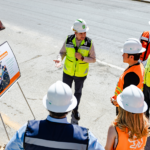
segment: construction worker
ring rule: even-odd
[[[144,83],[144,87],[143,91],[145,98],[145,100],[148,106],[148,110],[146,112],[146,116],[149,120],[149,116],[150,104],[150,54],[147,60],[147,63],[145,68]]]
[[[132,84],[136,86],[140,89],[143,90],[144,74],[144,69],[143,65],[139,62],[139,60],[141,53],[145,51],[145,48],[142,48],[142,46],[139,40],[134,38],[129,38],[124,44],[123,49],[121,50],[123,53],[123,62],[129,64],[128,68],[126,69],[120,77],[116,88],[115,90],[115,94],[111,99],[112,104],[118,106],[117,101],[116,102],[117,97],[123,90],[125,88]],[[116,114],[118,114],[118,110],[116,107]]]
[[[78,111],[78,107],[80,102],[80,99],[82,94],[82,90],[84,82],[87,77],[89,70],[89,63],[94,63],[96,60],[95,52],[93,44],[91,39],[87,37],[86,38],[86,33],[89,29],[85,21],[81,19],[77,19],[74,24],[71,28],[75,33],[76,34],[70,35],[68,36],[64,43],[56,60],[54,60],[56,65],[56,67],[60,67],[62,63],[63,58],[66,56],[66,57],[63,70],[63,82],[67,84],[71,87],[72,87],[72,83],[74,80],[75,84],[75,92],[74,94],[77,99],[77,101],[78,103],[76,108],[72,112],[76,120],[80,120],[80,115]]]
[[[134,85],[130,85],[124,89],[122,93],[117,96],[117,102],[119,105],[119,111],[118,115],[110,126],[108,130],[107,140],[105,148],[105,150],[144,150],[144,148],[146,144],[147,138],[149,134],[148,129],[148,120],[145,116],[144,113],[147,109],[147,105],[144,101],[144,97],[143,93],[138,87]]]
[[[150,53],[150,31],[144,31],[141,36],[140,38],[141,44],[142,42],[142,47],[146,49],[146,51],[142,53],[141,57],[140,55],[140,60],[143,64],[145,68],[145,66],[147,61],[147,59]],[[150,25],[150,20],[149,23]]]
[[[6,29],[5,28],[1,21],[0,22],[0,30]]]
[[[43,104],[47,110],[48,110],[50,115],[44,120],[38,120],[40,121],[34,120],[30,121],[22,127],[16,133],[7,145],[5,150],[23,150],[21,149],[30,150],[64,150],[105,150],[102,146],[90,131],[86,128],[75,125],[70,124],[67,120],[66,115],[76,107],[77,103],[76,97],[72,94],[72,91],[70,87],[66,84],[61,81],[57,81],[57,82],[50,86],[48,90],[47,95],[44,96],[43,100]]]

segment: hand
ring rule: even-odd
[[[116,100],[112,97],[110,97],[110,100],[112,104],[116,106],[117,104],[118,106],[117,100]]]
[[[82,56],[80,53],[76,52],[75,55],[76,58],[80,60],[81,60]]]
[[[59,60],[52,60],[55,62],[55,66],[58,68],[61,67],[61,61]]]

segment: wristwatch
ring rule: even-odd
[[[82,62],[84,59],[83,55],[81,58]]]

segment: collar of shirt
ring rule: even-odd
[[[77,39],[78,38],[75,38],[76,40],[76,45],[78,48],[81,42],[81,39],[80,41],[78,40]]]
[[[48,115],[47,118],[48,121],[53,122],[60,123],[71,124],[67,121],[67,117],[60,119],[52,118],[52,117]]]

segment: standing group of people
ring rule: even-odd
[[[71,29],[76,33],[72,35],[69,35],[64,43],[56,60],[55,61],[56,67],[60,67],[65,56],[66,56],[63,69],[63,82],[58,81],[49,87],[47,94],[43,99],[43,104],[49,112],[48,118],[39,121],[35,120],[30,121],[21,128],[16,133],[7,145],[5,150],[19,150],[23,149],[30,150],[43,150],[54,149],[82,150],[104,150],[103,146],[99,143],[97,139],[87,128],[81,127],[75,124],[71,124],[68,122],[66,117],[69,112],[72,112],[72,114],[76,120],[80,120],[80,114],[78,110],[82,93],[82,89],[89,70],[89,63],[93,63],[96,61],[96,57],[93,43],[91,39],[86,36],[86,33],[89,29],[85,21],[81,19],[77,19]],[[123,62],[129,64],[129,66],[120,77],[115,91],[115,95],[110,98],[112,104],[116,106],[116,113],[117,115],[114,122],[109,126],[105,150],[110,150],[114,149],[119,150],[143,150],[146,143],[149,132],[148,131],[148,118],[145,118],[145,111],[148,117],[149,113],[148,109],[150,106],[147,101],[150,101],[150,76],[149,78],[150,70],[150,57],[145,57],[148,53],[149,42],[147,42],[148,46],[144,49],[141,43],[145,40],[143,33],[140,41],[134,38],[130,38],[125,42],[122,50],[123,54]],[[71,89],[73,81],[75,82],[75,92],[73,95]],[[142,93],[143,87],[143,83],[144,81],[144,94]],[[142,61],[146,64],[145,69],[142,63]],[[144,101],[144,95],[145,93],[146,101]],[[145,58],[142,60],[141,54]],[[146,58],[149,60],[146,62]]]

